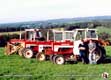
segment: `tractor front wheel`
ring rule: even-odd
[[[37,60],[41,61],[45,61],[46,59],[46,58],[45,54],[41,52],[42,53],[37,53],[36,58]]]
[[[61,65],[65,63],[65,60],[63,56],[59,55],[57,56],[55,56],[54,61],[54,63]]]
[[[25,58],[32,58],[33,56],[33,52],[30,48],[26,48],[25,50],[24,48],[23,55]]]

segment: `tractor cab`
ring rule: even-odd
[[[73,37],[75,33],[74,31],[68,31],[60,30],[62,31],[54,30],[53,29],[53,33],[54,41],[67,41],[65,40],[73,41]]]
[[[72,31],[68,31],[60,30],[62,31],[54,30],[53,29],[53,33],[54,41],[63,41],[67,40],[74,41],[85,39],[86,39],[90,40],[88,39],[98,40],[97,30],[95,29],[76,29]]]
[[[88,29],[75,29],[74,40],[74,49],[73,53],[76,55],[80,55],[78,47],[79,47],[79,46],[82,42],[83,39],[86,43],[87,42],[91,39],[92,40],[98,40],[97,30],[95,29],[90,29],[86,28]]]
[[[25,32],[25,40],[32,40],[30,41],[41,40],[43,37],[41,31],[38,29],[26,29]]]
[[[74,38],[75,41],[85,39],[85,40],[88,39],[89,40],[90,39],[94,40],[98,40],[97,30],[95,29],[75,29],[75,33]]]

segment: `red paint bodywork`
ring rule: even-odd
[[[46,55],[56,54],[65,55],[69,55],[73,54],[73,42],[69,41],[68,40],[63,42],[59,41],[33,41],[25,40],[13,39],[9,42],[12,43],[24,43],[24,46],[26,49],[27,45],[31,45],[30,46],[34,52],[38,53],[39,51],[39,45],[43,45],[44,50],[42,51],[44,51]],[[56,51],[55,52],[55,48],[57,45],[58,50]]]

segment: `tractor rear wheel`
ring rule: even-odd
[[[52,63],[53,61],[53,59],[55,55],[50,55],[50,57],[49,58]]]
[[[63,56],[59,55],[58,55],[54,57],[54,63],[55,63],[59,65],[61,65],[65,63],[65,60]]]
[[[104,48],[101,46],[97,46],[96,50],[95,51],[95,60],[97,64],[102,63],[104,60],[106,56],[106,52]]]
[[[98,48],[96,50],[96,59],[97,63],[102,63],[106,56],[106,52],[104,48],[100,46],[98,46]]]
[[[25,50],[24,48],[23,55],[25,58],[32,58],[33,56],[33,52],[30,48],[26,48]]]
[[[37,53],[36,58],[37,60],[41,61],[45,61],[46,60],[46,56],[42,51],[41,53]]]

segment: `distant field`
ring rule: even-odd
[[[111,35],[111,28],[101,27],[97,27],[97,29],[99,33],[104,32],[110,33]],[[20,34],[20,31],[16,31],[12,32],[0,32],[1,35],[6,34]],[[63,28],[54,28],[58,30],[63,30]],[[22,34],[24,31],[21,31]]]
[[[97,27],[98,33],[102,33],[103,32],[107,33],[111,35],[111,28],[101,27]],[[111,40],[111,37],[108,39]]]
[[[16,31],[14,32],[0,32],[0,35],[6,35],[11,34],[9,35],[16,34],[20,34],[20,31]],[[24,31],[21,31],[22,34]]]
[[[103,80],[101,76],[102,73],[105,72],[109,72],[107,73],[111,74],[111,65],[110,63],[106,64],[91,65],[87,64],[83,64],[80,62],[77,64],[68,64],[68,63],[64,65],[59,65],[53,64],[53,63],[49,61],[39,62],[35,59],[25,59],[15,54],[16,55],[6,56],[2,53],[5,53],[3,52],[4,48],[0,48],[0,80]],[[109,45],[107,48],[106,46],[107,54],[107,55],[111,56],[111,48]],[[109,80],[111,80],[111,76],[110,74]]]
[[[97,27],[97,29],[99,33],[104,32],[111,34],[111,28],[101,27]]]

